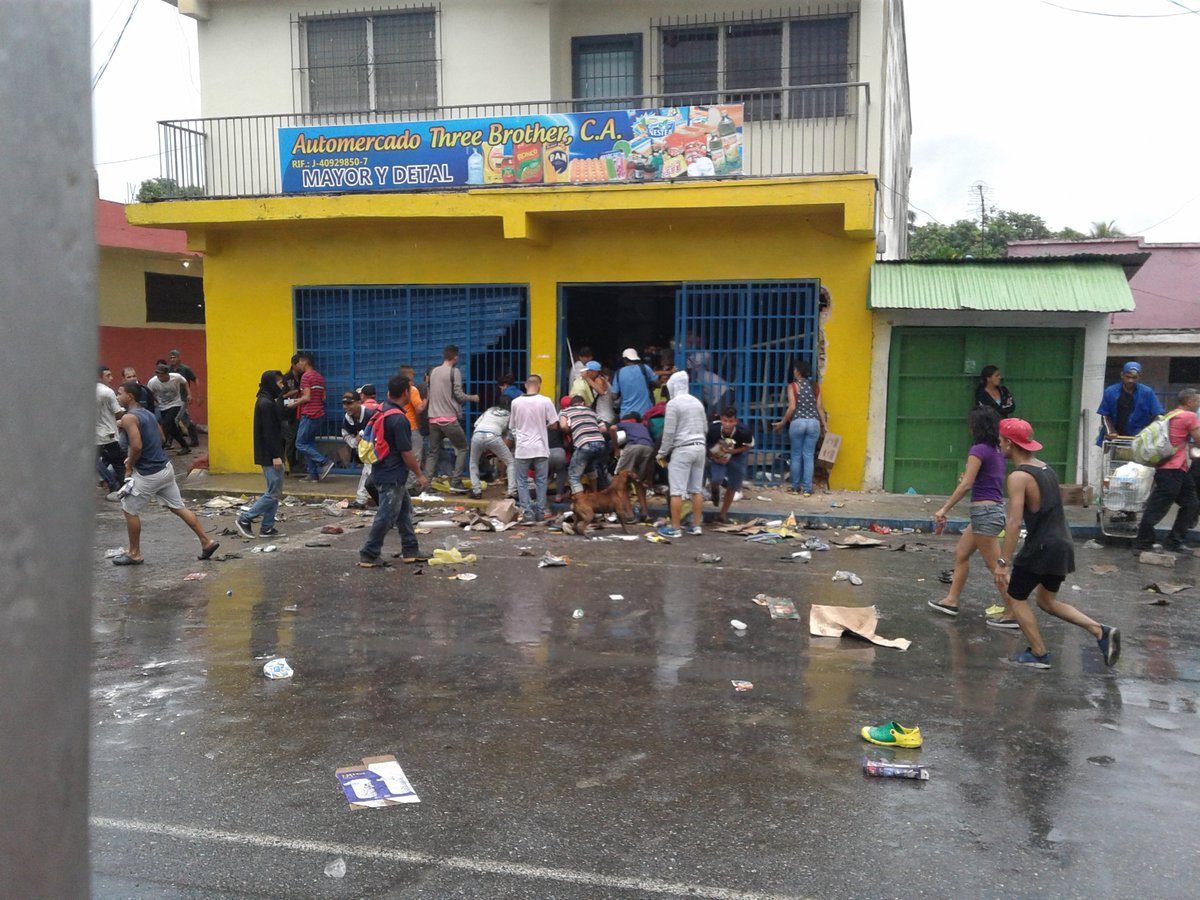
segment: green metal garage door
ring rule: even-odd
[[[1046,446],[1038,455],[1055,468],[1062,483],[1074,481],[1077,454],[1084,331],[1075,329],[1016,329],[894,328],[890,360],[884,490],[901,493],[912,487],[921,493],[950,494],[963,468],[970,442],[965,418],[973,404],[976,373],[986,365],[997,365],[1016,402],[1016,415],[1033,423],[1037,439]]]

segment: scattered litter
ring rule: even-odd
[[[774,528],[779,528],[783,527],[785,523],[783,519],[775,519],[765,522],[767,529]]]
[[[292,604],[294,605],[287,606],[282,608],[282,612],[283,611],[293,612],[298,611],[298,605]]]
[[[696,557],[696,561],[702,564],[717,564],[722,562],[722,556],[712,553],[701,553]]]
[[[423,520],[422,524],[426,530],[419,533],[429,533],[428,529],[435,528],[452,527],[456,524],[452,520],[446,519],[440,519],[436,520]]]
[[[474,573],[459,573],[449,577],[450,580],[469,581],[475,580],[478,576]],[[433,564],[432,560],[430,564]]]
[[[1170,568],[1174,568],[1176,564],[1176,557],[1169,553],[1158,553],[1151,551],[1143,551],[1138,558],[1139,562],[1146,564]]]
[[[1090,566],[1089,569],[1093,574],[1102,575],[1106,575],[1115,573],[1119,571],[1119,567],[1111,564],[1099,564]]]
[[[104,558],[109,559],[120,556],[126,552],[126,549],[117,547],[119,548],[113,548],[105,551]]]
[[[1143,590],[1165,595],[1172,595],[1186,590],[1194,586],[1188,583],[1179,583],[1163,582],[1159,581],[1146,585]]]
[[[328,548],[332,546],[329,541],[319,540],[307,541],[303,546],[307,548]]]
[[[863,584],[862,578],[852,572],[841,570],[837,570],[832,577],[831,580],[835,582],[840,581],[848,581],[855,586],[859,586]]]
[[[747,692],[753,690],[754,686],[752,682],[743,680],[731,680],[731,683],[736,692]]]
[[[421,535],[427,534],[431,534],[431,529],[426,527],[414,527],[414,533]]]
[[[877,523],[871,523],[868,528],[868,530],[874,533],[885,535],[891,534],[893,530],[889,527],[880,525]]]
[[[802,545],[805,550],[814,551],[827,551],[831,550],[831,546],[829,543],[812,538],[810,538],[805,540],[804,544]]]
[[[747,624],[737,619],[731,619],[730,622],[731,627],[738,631],[744,631],[748,628]]]
[[[432,556],[429,561],[429,566],[468,564],[476,562],[477,558],[476,554],[468,554],[464,556],[456,547],[449,549],[440,548],[434,549]]]
[[[226,591],[226,596],[228,597],[232,597],[234,593],[232,589],[230,589]]]
[[[275,658],[268,661],[263,667],[264,675],[269,679],[276,680],[290,678],[294,674],[292,669],[287,662],[286,658]]]
[[[349,509],[349,499],[343,499],[336,502],[335,507],[343,509]]]
[[[1157,606],[1164,607],[1170,605],[1170,601],[1164,597],[1160,597],[1150,602],[1145,605],[1153,606]]]
[[[207,577],[207,573],[201,572],[194,572],[186,575],[183,579],[185,581],[199,581],[204,579]]]
[[[582,608],[575,608],[572,614],[572,618],[578,620],[584,618],[585,613]]]
[[[338,858],[326,865],[324,869],[324,875],[337,879],[343,878],[346,873],[346,865],[345,860],[341,857]]]
[[[919,583],[923,583],[926,579],[922,577],[915,580]]]
[[[649,542],[659,544],[671,544],[670,540],[654,532],[649,532],[644,536]]]
[[[1104,545],[1094,539],[1090,539],[1084,543],[1083,547],[1087,549],[1103,549]]]
[[[334,535],[344,534],[344,530],[341,526],[335,525],[325,525],[320,530],[321,534]]]
[[[435,494],[424,491],[412,498],[412,499],[425,502],[443,502],[443,498],[437,494]]]
[[[395,757],[391,755],[365,757],[360,765],[335,769],[335,774],[352,809],[376,808],[408,803],[420,803],[419,799]]]
[[[250,553],[269,553],[276,552],[278,548],[277,545],[272,544],[264,546],[257,546],[251,549]]]
[[[518,547],[518,555],[524,557],[531,557],[536,555],[536,551],[531,547]]]
[[[568,556],[556,556],[547,551],[539,561],[538,566],[540,568],[568,566],[570,561]]]
[[[1080,592],[1083,589],[1078,585],[1072,585],[1071,588],[1072,591]]]
[[[876,635],[877,613],[876,607],[853,608],[818,605],[812,605],[810,612],[810,634],[814,636],[840,638],[844,632],[848,631],[876,645],[904,650],[908,649],[912,642],[905,638],[888,639]]]
[[[763,502],[773,502],[772,498],[761,495],[756,496],[756,500]]]
[[[915,487],[909,486],[905,492],[906,495],[917,495],[918,493]]]
[[[756,604],[768,608],[772,619],[799,619],[799,614],[796,610],[794,603],[791,599],[770,597],[760,593],[751,600]]]
[[[845,507],[845,501],[834,501],[830,503],[830,508],[841,508]]]
[[[224,497],[216,497],[209,500],[204,504],[205,508],[214,509],[230,509],[240,504],[236,498]]]
[[[886,546],[886,542],[877,538],[873,538],[858,534],[850,534],[841,539],[831,542],[836,546],[842,549],[867,548],[871,547]]]
[[[619,594],[609,594],[609,600],[620,601],[625,599],[623,595]]]
[[[641,539],[636,535],[613,535],[608,538],[610,540],[627,541],[637,541]]]
[[[863,770],[865,775],[875,777],[898,778],[927,781],[930,776],[927,767],[921,764],[884,761],[864,757]]]
[[[785,539],[778,534],[772,534],[768,532],[753,534],[743,538],[747,542],[752,542],[772,545],[780,543]]]

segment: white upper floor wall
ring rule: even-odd
[[[841,2],[799,2],[785,8],[728,0],[442,0],[427,3],[367,2],[349,12],[344,4],[307,0],[173,0],[181,12],[198,20],[202,110],[205,118],[311,112],[444,108],[446,117],[504,113],[500,105],[590,97],[626,98],[640,106],[640,97],[712,91],[706,102],[745,102],[748,122],[792,122],[812,131],[812,141],[827,142],[830,156],[847,159],[844,145],[854,141],[853,158],[879,181],[878,222],[888,258],[904,253],[911,130],[902,0],[845,0]],[[810,152],[802,168],[788,167],[792,160],[774,160],[753,174],[845,171],[836,164],[821,165]],[[858,82],[867,87],[842,91],[803,89],[803,85]],[[814,122],[855,119],[853,127],[814,129]],[[597,109],[626,105],[598,102]]]

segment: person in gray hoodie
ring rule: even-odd
[[[702,534],[703,499],[701,495],[706,455],[706,436],[708,424],[703,402],[689,394],[689,380],[686,372],[677,371],[667,380],[668,401],[666,408],[662,441],[657,455],[660,465],[669,458],[668,473],[670,496],[670,524],[658,529],[662,536],[671,538],[683,535],[680,527],[683,498],[690,494],[692,505],[692,524],[687,533],[694,535]]]

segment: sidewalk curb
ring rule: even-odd
[[[758,518],[781,519],[794,512],[798,521],[822,525],[834,530],[856,527],[865,530],[872,524],[891,528],[895,536],[906,537],[910,535],[898,534],[905,528],[913,529],[912,535],[931,536],[931,517],[841,515],[822,512],[808,513],[786,509],[767,511],[740,510],[730,509],[728,516],[731,520],[745,522]],[[284,494],[306,503],[321,502],[329,500],[353,499],[353,486],[348,487],[348,493],[313,489],[305,485],[297,490],[285,490]],[[442,499],[432,501],[413,499],[413,506],[419,508],[428,507],[459,506],[481,510],[486,509],[491,500],[471,500],[468,495],[448,494]],[[195,499],[227,493],[218,486],[186,484],[181,481],[180,488],[185,497]],[[1069,524],[1072,536],[1078,539],[1094,539],[1102,536],[1098,525]],[[970,522],[968,518],[948,519],[944,534],[960,535]],[[667,505],[650,504],[650,513],[661,517],[668,514]],[[570,510],[570,503],[559,504],[547,503],[548,508],[556,512]],[[1189,537],[1200,537],[1194,530]]]

